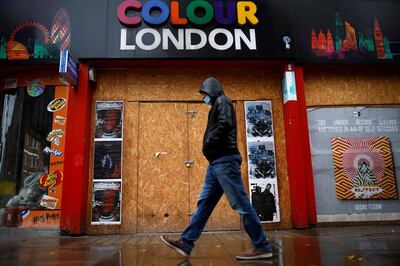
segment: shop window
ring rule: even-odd
[[[52,113],[47,111],[47,105],[54,99],[55,89],[53,86],[46,86],[41,95],[34,97],[28,95],[26,88],[20,88],[0,94],[0,143],[1,147],[0,160],[0,210],[6,208],[25,208],[30,210],[41,209],[40,202],[42,196],[47,192],[39,184],[39,180],[41,176],[49,171],[50,155],[43,152],[43,148],[49,145],[46,139],[52,128]]]

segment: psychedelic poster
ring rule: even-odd
[[[377,137],[342,137],[332,138],[331,142],[332,146],[332,154],[334,162],[334,170],[336,185],[336,194],[338,199],[397,199],[397,193],[392,152],[389,138],[385,136]]]

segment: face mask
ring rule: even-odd
[[[204,97],[203,100],[206,104],[211,105],[211,97],[208,95]]]

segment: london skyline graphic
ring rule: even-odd
[[[363,30],[357,30],[350,20],[343,20],[342,16],[340,12],[335,12],[335,33],[329,29],[325,31],[321,29],[317,33],[314,27],[311,31],[311,47],[312,53],[318,57],[322,57],[330,59],[345,59],[354,58],[361,59],[363,58],[368,59],[391,60],[399,54],[391,53],[391,45],[398,43],[399,42],[391,41],[384,35],[378,20],[376,17],[371,18],[371,28],[367,28]]]

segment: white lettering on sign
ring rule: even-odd
[[[382,210],[382,204],[355,204],[354,207],[355,210],[358,211],[376,210]]]
[[[136,50],[136,46],[140,49],[148,51],[157,49],[161,44],[163,50],[168,50],[170,46],[170,42],[177,50],[200,50],[208,44],[214,49],[220,51],[227,50],[233,47],[237,50],[241,50],[243,44],[250,50],[256,50],[257,46],[255,29],[249,29],[247,34],[241,29],[236,29],[232,32],[226,29],[221,28],[217,28],[211,31],[208,36],[203,30],[190,28],[188,29],[178,29],[177,34],[174,35],[170,29],[162,29],[161,31],[149,28],[145,28],[138,31],[134,39],[136,44],[128,43],[128,39],[132,41],[132,38],[128,38],[128,29],[125,28],[121,29],[120,50]],[[223,36],[220,39],[216,36]],[[220,43],[216,42],[218,38]]]

